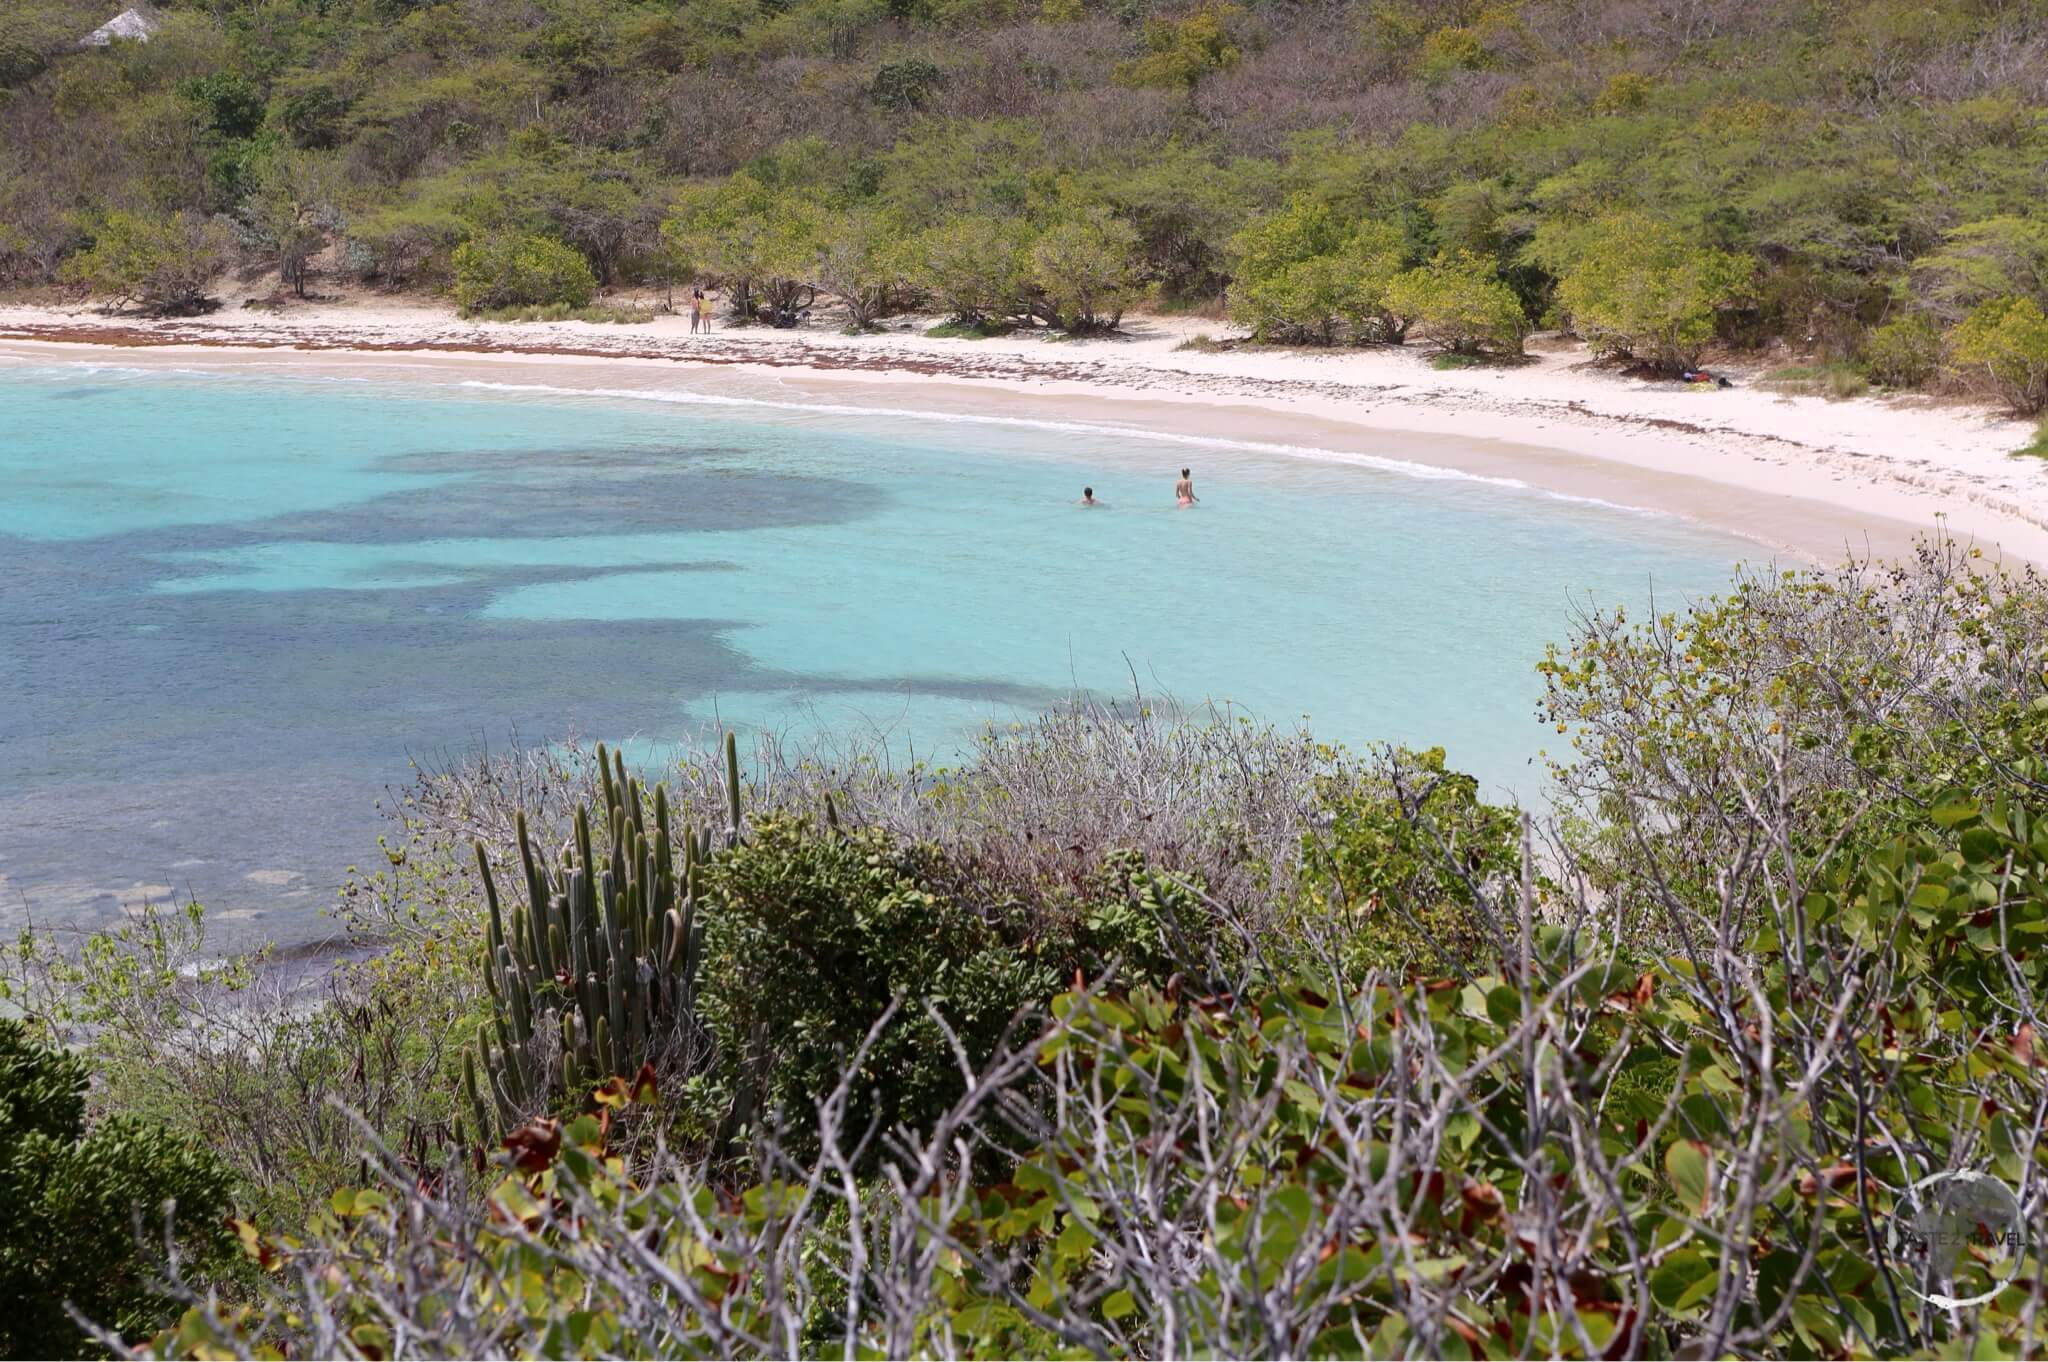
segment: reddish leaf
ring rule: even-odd
[[[1602,1355],[1606,1362],[1617,1362],[1629,1356],[1637,1321],[1637,1312],[1631,1309],[1622,1314],[1617,1321],[1614,1333],[1608,1347]]]
[[[515,1167],[527,1172],[542,1172],[549,1168],[559,1153],[562,1140],[562,1130],[559,1121],[546,1118],[536,1118],[504,1138],[503,1147],[514,1154]]]
[[[1489,1182],[1477,1181],[1467,1181],[1461,1189],[1461,1198],[1468,1212],[1482,1222],[1491,1222],[1499,1216],[1503,1209],[1503,1200],[1497,1188]]]
[[[1834,1191],[1853,1184],[1856,1173],[1854,1166],[1847,1163],[1838,1163],[1822,1170],[1818,1176],[1810,1172],[1800,1177],[1799,1192],[1801,1196],[1810,1198],[1816,1196],[1822,1185]]]
[[[1477,1329],[1454,1316],[1448,1316],[1446,1320],[1447,1325],[1465,1341],[1468,1346],[1478,1355],[1484,1355],[1483,1337]]]

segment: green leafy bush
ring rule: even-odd
[[[1231,30],[1243,13],[1236,5],[1207,0],[1199,7],[1178,21],[1152,20],[1145,27],[1146,55],[1117,66],[1117,78],[1130,85],[1190,88],[1208,74],[1231,67],[1241,59],[1242,50]]]
[[[777,188],[750,173],[740,172],[722,184],[686,190],[660,229],[670,252],[696,270],[726,281],[736,317],[752,319],[759,303],[773,309],[807,305],[817,292],[813,279],[825,238],[822,233],[826,220],[820,205],[810,196]]]
[[[1019,225],[980,215],[951,219],[922,232],[913,249],[914,277],[957,325],[980,326],[1005,320],[1019,312],[1031,269],[1028,235]]]
[[[252,83],[239,73],[222,70],[184,82],[179,91],[194,107],[210,132],[221,138],[232,140],[249,138],[261,127],[265,114],[265,100]]]
[[[1894,388],[1918,388],[1940,372],[1943,344],[1940,330],[1932,318],[1917,312],[1908,312],[1872,330],[1863,338],[1861,353],[1863,371],[1872,381]]]
[[[718,857],[706,876],[706,941],[701,1003],[740,1105],[761,1113],[780,1107],[800,1125],[893,1002],[902,1001],[898,1014],[867,1051],[857,1081],[853,1120],[924,1125],[957,1096],[961,1081],[955,1057],[929,1006],[959,1035],[971,1054],[986,1055],[1018,1009],[1044,1003],[1059,986],[1054,967],[1015,950],[1021,925],[983,914],[936,889],[937,855],[874,832],[823,835],[803,819],[785,815],[757,820],[746,843]]]
[[[1775,833],[1796,848],[1826,849],[1849,812],[1912,781],[1976,779],[1994,787],[1998,778],[1950,746],[1953,720],[1990,724],[2004,703],[2031,704],[2048,691],[2048,592],[2037,575],[1991,572],[1953,542],[1922,544],[1912,560],[1899,564],[1850,564],[1830,571],[1742,571],[1727,594],[1640,618],[1621,608],[1590,614],[1569,647],[1552,647],[1539,667],[1547,689],[1540,713],[1570,745],[1551,757],[1556,799],[1578,866],[1624,935],[1654,932],[1666,896],[1719,912],[1731,892],[1745,905],[1756,884],[1726,881],[1726,866],[1745,864],[1749,823],[1722,816],[1751,792],[1767,789]]]
[[[1319,931],[1336,930],[1341,978],[1359,979],[1372,968],[1450,973],[1496,955],[1509,925],[1487,919],[1480,905],[1519,873],[1519,818],[1515,811],[1482,802],[1475,778],[1446,769],[1442,748],[1416,754],[1403,754],[1385,771],[1368,776],[1347,772],[1318,780],[1318,804],[1327,822],[1303,839],[1301,893],[1305,940]]]
[[[899,61],[886,62],[878,67],[868,86],[869,96],[879,105],[899,112],[922,110],[947,83],[944,71],[929,59],[913,57]]]
[[[1983,303],[1952,330],[1949,340],[1950,364],[1965,381],[1997,398],[2017,414],[2028,415],[2048,409],[2048,316],[2032,298],[2007,298]]]
[[[338,80],[322,76],[310,76],[292,82],[278,95],[275,106],[277,121],[294,147],[309,150],[331,150],[342,140],[346,130],[345,121],[351,102],[346,86]]]
[[[1719,313],[1748,298],[1754,275],[1753,262],[1701,244],[1676,227],[1640,212],[1606,216],[1584,227],[1564,227],[1537,238],[1536,258],[1559,274],[1556,300],[1576,331],[1600,353],[1637,359],[1670,372],[1697,366],[1700,349],[1713,337]]]
[[[514,306],[560,304],[578,308],[588,304],[598,289],[597,279],[587,260],[574,249],[550,238],[504,233],[464,242],[453,254],[453,296],[464,313]]]
[[[433,203],[418,203],[399,208],[380,209],[351,217],[346,230],[348,266],[361,278],[391,287],[404,287],[451,278],[454,254],[470,231],[470,224],[449,206]]]
[[[67,1303],[94,1321],[132,1338],[160,1326],[173,1313],[152,1289],[167,1224],[184,1254],[218,1268],[228,1247],[219,1225],[227,1209],[228,1175],[211,1152],[164,1128],[117,1115],[87,1131],[85,1117],[86,1066],[73,1056],[34,1042],[22,1021],[0,1017],[0,1296],[9,1303],[0,1313],[0,1353],[13,1357],[74,1357],[98,1352],[65,1311]]]
[[[1456,354],[1475,354],[1484,350],[1518,356],[1530,328],[1516,292],[1500,279],[1493,261],[1470,252],[1444,253],[1429,265],[1405,272],[1387,284],[1386,307],[1425,329],[1436,343]]]
[[[1390,304],[1390,288],[1404,265],[1405,245],[1401,231],[1388,224],[1350,220],[1318,193],[1294,195],[1281,210],[1254,221],[1232,239],[1236,275],[1229,294],[1233,314],[1263,340],[1334,344],[1340,339],[1400,343],[1410,321]]]
[[[1956,226],[1945,233],[1940,246],[1913,263],[1915,286],[1944,317],[1957,318],[1985,302],[2007,297],[2032,297],[2038,302],[2048,302],[2048,225],[2031,216],[2003,215]]]
[[[889,214],[865,208],[832,215],[819,233],[814,274],[820,284],[839,298],[852,330],[865,330],[900,309],[908,299],[910,277],[914,269],[913,250],[900,221]]]
[[[65,276],[109,296],[116,306],[130,306],[151,314],[190,312],[202,306],[213,283],[227,269],[232,242],[225,226],[190,213],[159,215],[115,211],[96,226],[91,247],[66,261]]]
[[[1069,333],[1084,334],[1115,328],[1132,294],[1138,239],[1135,230],[1098,204],[1069,209],[1038,235],[1030,250],[1030,278],[1050,324]]]
[[[26,84],[46,69],[47,60],[40,44],[28,36],[0,30],[0,91]]]
[[[1655,88],[1655,81],[1650,77],[1637,73],[1623,72],[1611,77],[1593,103],[1594,112],[1598,114],[1618,114],[1639,110],[1645,106]]]

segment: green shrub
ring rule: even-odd
[[[1189,89],[1208,74],[1234,66],[1243,55],[1231,29],[1244,12],[1235,5],[1207,0],[1198,8],[1178,21],[1152,20],[1145,27],[1146,55],[1117,66],[1116,77],[1128,85]]]
[[[950,339],[982,340],[1010,334],[1014,328],[1006,323],[983,321],[961,321],[949,319],[925,329],[924,335],[935,338]]]
[[[1950,363],[1963,380],[2003,402],[2015,413],[2029,415],[2048,407],[2048,316],[2032,298],[2005,298],[1982,304],[1952,330],[1950,337]]]
[[[1754,262],[1698,243],[1678,228],[1642,213],[1623,213],[1602,218],[1586,227],[1563,227],[1538,235],[1533,254],[1559,275],[1557,302],[1575,330],[1601,354],[1633,358],[1670,372],[1696,367],[1701,348],[1713,337],[1719,313],[1749,297],[1755,269]]]
[[[1944,234],[1941,246],[1912,263],[1916,291],[1943,317],[1959,317],[1984,303],[2010,297],[2031,297],[2048,303],[2048,224],[2030,214],[1999,216],[1960,224]]]
[[[1908,312],[1872,330],[1863,338],[1861,353],[1863,370],[1872,381],[1893,388],[1918,388],[1939,373],[1942,356],[1942,336],[1939,328],[1932,318],[1920,312]]]
[[[1389,288],[1404,264],[1405,245],[1402,233],[1390,224],[1349,220],[1321,195],[1305,193],[1292,197],[1280,210],[1253,221],[1232,240],[1236,274],[1229,295],[1232,314],[1262,340],[1334,344],[1340,339],[1400,343],[1409,321],[1389,305]]]
[[[913,248],[899,220],[887,213],[862,209],[830,213],[819,231],[812,272],[820,284],[839,298],[847,313],[850,331],[869,330],[882,318],[898,310],[906,301],[908,278],[914,271]]]
[[[969,327],[1001,322],[1019,313],[1031,266],[1028,235],[1018,224],[980,215],[949,219],[921,233],[912,250],[914,280],[943,308],[952,322]]]
[[[1038,235],[1029,252],[1030,280],[1052,326],[1078,335],[1117,327],[1132,292],[1138,240],[1135,230],[1100,206],[1089,206],[1067,212]]]
[[[41,46],[29,38],[10,32],[0,32],[0,91],[26,84],[46,69],[47,61]]]
[[[899,112],[921,111],[947,83],[944,70],[926,58],[912,57],[904,60],[882,63],[868,83],[867,94],[877,105]]]
[[[63,276],[110,296],[116,306],[131,306],[150,314],[190,312],[204,304],[210,286],[227,268],[232,244],[226,227],[190,213],[160,215],[117,211],[107,215],[94,232],[92,246],[66,262]]]
[[[1493,262],[1470,252],[1444,253],[1429,265],[1405,272],[1388,283],[1386,295],[1387,308],[1427,330],[1435,342],[1456,354],[1475,354],[1484,349],[1506,354],[1520,354],[1529,328],[1521,303],[1513,289],[1500,280]]]
[[[462,217],[444,204],[417,203],[359,213],[350,218],[346,232],[348,266],[358,277],[390,287],[402,287],[450,278],[452,259],[470,229]]]
[[[1598,114],[1620,114],[1639,110],[1646,106],[1655,87],[1654,79],[1643,74],[1623,72],[1612,76],[1593,103],[1594,112]]]
[[[311,150],[330,149],[343,139],[345,120],[351,102],[343,86],[331,77],[309,75],[292,82],[276,100],[276,118],[294,147]]]
[[[580,253],[558,241],[545,237],[506,233],[464,242],[454,254],[454,297],[464,314],[511,306],[562,304],[576,309],[587,305],[597,291],[597,280],[589,263]]]
[[[759,304],[770,309],[807,305],[816,292],[814,278],[828,217],[815,196],[783,188],[743,170],[719,185],[693,186],[683,192],[660,230],[670,256],[689,270],[723,278],[736,317],[752,320]]]
[[[1500,924],[1487,922],[1478,909],[1485,892],[1512,880],[1518,869],[1518,817],[1513,810],[1483,802],[1475,778],[1446,769],[1443,749],[1401,755],[1388,770],[1365,778],[1351,772],[1319,779],[1317,804],[1327,822],[1302,840],[1301,910],[1310,923],[1337,927],[1340,964],[1345,980],[1362,978],[1368,968],[1421,969],[1440,974],[1473,967],[1501,947]]]
[[[1477,29],[1464,26],[1450,26],[1431,31],[1423,41],[1417,65],[1417,72],[1427,83],[1440,83],[1456,72],[1482,69],[1489,64],[1489,57]]]
[[[173,1312],[152,1289],[168,1222],[183,1253],[217,1267],[228,1244],[220,1226],[227,1209],[228,1176],[211,1152],[159,1126],[117,1116],[87,1131],[85,1117],[86,1067],[80,1059],[34,1042],[20,1020],[0,1018],[0,1300],[0,1355],[15,1357],[73,1357],[97,1352],[65,1312],[67,1302],[92,1319],[131,1338],[161,1326]]]
[[[827,833],[798,817],[777,814],[753,823],[748,842],[717,857],[706,879],[704,977],[700,1000],[740,1108],[781,1109],[799,1125],[894,1000],[902,999],[899,1013],[869,1050],[857,1084],[856,1124],[926,1123],[959,1093],[960,1076],[949,1045],[924,1006],[936,1008],[973,1054],[986,1055],[1018,1009],[1043,1004],[1058,987],[1059,974],[1013,949],[1020,924],[986,916],[932,888],[940,866],[931,848],[904,847],[877,832]]]
[[[179,91],[196,110],[210,132],[223,139],[236,140],[250,137],[261,127],[265,114],[265,103],[261,94],[244,76],[231,71],[220,71],[183,82]]]

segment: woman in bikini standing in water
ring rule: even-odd
[[[1187,508],[1193,506],[1197,500],[1192,487],[1191,471],[1187,468],[1183,468],[1179,479],[1175,485],[1175,494],[1179,508]]]

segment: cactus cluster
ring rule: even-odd
[[[488,942],[481,969],[492,1001],[492,1018],[479,1029],[474,1050],[464,1056],[464,1085],[479,1139],[485,1141],[564,1095],[616,1075],[632,1073],[694,1016],[703,937],[697,881],[714,848],[712,831],[683,830],[680,863],[670,839],[667,791],[657,784],[650,797],[617,754],[598,747],[607,837],[602,855],[594,844],[589,807],[577,807],[574,832],[556,866],[535,852],[523,813],[517,818],[517,841],[526,883],[526,903],[504,912],[487,854],[480,843],[475,850],[488,906]],[[740,799],[736,741],[727,733],[724,744],[730,821],[723,840],[730,847],[740,838]]]

